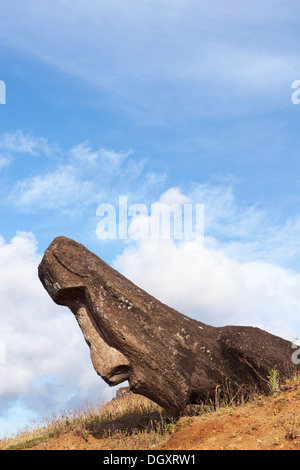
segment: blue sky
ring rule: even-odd
[[[288,0],[245,1],[153,0],[70,1],[2,0],[0,8],[1,25],[0,78],[6,85],[6,105],[0,105],[0,289],[2,301],[0,340],[6,344],[6,365],[0,365],[0,436],[58,410],[82,405],[86,399],[93,400],[111,396],[111,392],[92,369],[87,348],[74,319],[67,309],[57,307],[50,300],[37,279],[36,270],[42,254],[55,236],[66,235],[84,244],[135,282],[170,305],[189,315],[210,324],[252,324],[292,340],[300,335],[300,285],[299,140],[300,106],[292,103],[292,83],[300,78],[299,31],[300,2]],[[165,241],[100,241],[96,234],[98,204],[115,203],[122,194],[131,203],[151,204],[158,201],[205,204],[205,243]]]

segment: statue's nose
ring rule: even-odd
[[[96,371],[108,385],[112,386],[117,385],[129,379],[130,362],[121,352],[110,346],[105,342],[96,330],[93,325],[86,309],[85,306],[82,305],[74,312],[79,325],[84,335],[86,341],[90,348],[91,360]]]

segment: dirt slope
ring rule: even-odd
[[[178,423],[175,431],[165,446],[160,448],[166,450],[213,450],[217,449],[268,450],[284,449],[289,450],[300,450],[300,387],[297,385],[286,390],[275,396],[259,398],[253,403],[233,408],[220,409],[214,413],[192,418],[183,417]],[[35,449],[99,449],[107,448],[107,439],[98,439],[90,435],[84,438],[71,434],[65,434],[34,446]]]
[[[26,441],[25,445],[13,447],[34,450],[117,450],[131,449],[188,450],[232,450],[236,449],[245,450],[300,450],[300,381],[291,385],[287,386],[274,396],[258,397],[251,403],[233,407],[221,408],[215,412],[194,417],[184,416],[164,434],[143,432],[131,433],[126,433],[121,429],[111,435],[101,434],[86,430],[79,433],[70,429],[56,435]],[[132,400],[136,400],[135,396],[128,396],[124,402]]]
[[[296,386],[274,397],[266,397],[259,399],[254,403],[234,408],[222,409],[212,414],[195,418],[181,429],[177,429],[163,449],[204,450],[238,449],[243,450],[300,450],[300,387]]]

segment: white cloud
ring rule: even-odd
[[[49,157],[59,150],[54,146],[50,146],[45,138],[40,137],[36,137],[28,134],[24,134],[21,130],[16,130],[18,131],[5,133],[1,135],[0,144],[0,150],[3,150],[9,153],[21,153],[33,155],[38,155],[43,154]]]
[[[258,210],[238,207],[232,191],[226,188],[201,185],[186,195],[187,200],[199,203],[205,203],[205,231],[204,244],[198,239],[188,241],[156,240],[131,241],[122,254],[116,257],[114,267],[137,284],[164,302],[184,313],[206,323],[215,325],[236,324],[258,326],[291,340],[300,334],[300,272],[289,269],[291,252],[299,257],[300,247],[297,241],[299,237],[299,223],[290,221],[278,231],[278,226],[271,226],[266,214]],[[174,188],[161,195],[161,200],[167,200],[171,203],[181,195],[181,203],[184,195]],[[222,222],[230,229],[226,237]],[[195,199],[196,194],[200,199]],[[265,228],[267,221],[269,225]]]
[[[171,205],[173,204],[177,204],[182,205],[182,204],[191,202],[191,200],[181,192],[179,188],[169,188],[168,190],[163,193],[159,199],[158,203]]]
[[[210,182],[187,185],[186,194],[191,202],[205,204],[205,229],[206,245],[216,249],[221,249],[228,256],[241,261],[250,261],[261,260],[296,269],[299,265],[300,255],[300,216],[296,213],[293,217],[285,218],[285,214],[278,209],[267,210],[258,203],[249,206],[237,199],[234,190],[235,182],[230,180],[214,184]]]
[[[18,131],[3,133],[0,137],[0,170],[12,163],[16,155],[21,154],[36,156],[41,156],[52,157],[59,153],[59,149],[55,146],[50,146],[45,138],[32,136],[28,134],[24,134],[21,130],[16,130]]]
[[[0,171],[5,167],[9,165],[11,161],[11,159],[9,155],[6,155],[0,154]]]
[[[71,161],[78,163],[90,165],[94,166],[97,165],[101,165],[102,170],[108,173],[112,173],[120,170],[121,167],[127,158],[129,156],[133,153],[132,150],[125,152],[118,152],[104,148],[101,148],[97,150],[92,150],[87,141],[77,145],[70,150]]]
[[[167,241],[145,241],[134,248],[127,248],[122,255],[118,256],[113,266],[138,285],[165,303],[186,314],[206,323],[218,326],[234,324],[257,326],[291,340],[299,334],[300,326],[299,322],[300,304],[300,274],[293,273],[274,264],[263,262],[238,262],[228,257],[220,250],[215,250],[206,248],[196,241],[176,244],[171,240]]]
[[[74,204],[87,204],[90,200],[92,189],[92,183],[81,179],[75,168],[71,166],[60,166],[51,173],[27,178],[25,180],[18,182],[10,196],[10,200],[14,202],[17,206],[34,210],[59,210],[66,207],[74,207]]]
[[[101,147],[97,149],[92,149],[87,142],[82,142],[64,153],[59,150],[60,158],[53,160],[51,170],[39,169],[34,176],[30,176],[16,182],[12,190],[5,200],[6,204],[11,204],[24,211],[31,212],[51,211],[56,210],[60,213],[76,215],[81,214],[83,209],[92,204],[96,205],[102,202],[115,203],[120,195],[127,195],[135,199],[144,198],[148,191],[161,188],[167,177],[147,170],[146,159],[133,157],[133,151],[130,149],[126,151],[117,151]],[[33,141],[39,141],[38,137]],[[95,207],[92,214],[96,212]]]
[[[23,414],[40,419],[54,412],[59,412],[85,402],[85,399],[97,399],[101,394],[101,389],[107,386],[94,372],[89,356],[89,350],[71,312],[54,304],[39,281],[37,274],[37,268],[41,258],[37,251],[37,246],[33,235],[26,233],[19,233],[8,243],[0,239],[0,286],[1,308],[0,340],[5,343],[6,353],[6,364],[0,366],[1,379],[0,384],[0,434],[2,435],[14,425],[15,431],[22,422],[15,419],[16,409],[21,418]]]

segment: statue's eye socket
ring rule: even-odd
[[[66,269],[72,273],[80,277],[88,277],[88,273],[84,270],[84,261],[80,255],[79,257],[78,250],[74,247],[69,247],[65,251],[63,246],[57,246],[53,251],[53,255],[56,260]]]

